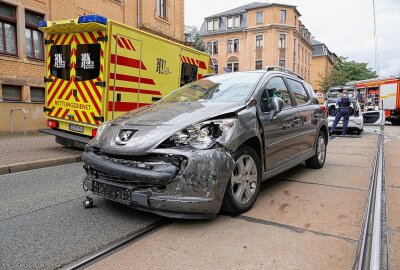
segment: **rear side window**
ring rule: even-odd
[[[289,93],[287,88],[286,85],[281,77],[274,77],[268,82],[264,91],[262,94],[260,103],[261,109],[263,112],[267,112],[271,110],[271,106],[272,98],[274,97],[278,97],[284,100],[284,107],[282,108],[286,108],[291,106],[291,102]]]
[[[298,106],[299,105],[306,104],[309,100],[309,98],[306,91],[303,86],[303,84],[297,81],[290,79],[288,79],[289,84],[292,91],[296,100]]]
[[[100,72],[100,51],[101,49],[100,44],[78,44],[77,47],[77,58],[76,77],[78,81],[83,81],[90,80],[94,79],[98,77]]]
[[[70,58],[71,46],[69,45],[53,45],[51,48],[51,72],[52,76],[59,78],[59,79],[68,80],[70,79]]]

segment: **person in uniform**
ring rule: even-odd
[[[350,112],[350,107],[352,106],[352,102],[350,97],[348,96],[347,91],[348,90],[343,90],[341,94],[341,98],[340,96],[336,103],[336,104],[339,108],[332,126],[330,133],[331,135],[336,129],[336,127],[338,123],[341,119],[343,116],[343,121],[342,136],[346,135],[349,118]]]

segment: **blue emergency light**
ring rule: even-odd
[[[47,27],[47,21],[39,21],[38,26],[39,27]]]
[[[107,23],[107,18],[104,17],[99,15],[83,15],[85,16],[80,16],[78,20],[78,23],[91,23],[93,22],[102,24],[106,25]]]

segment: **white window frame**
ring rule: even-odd
[[[260,50],[264,49],[265,42],[264,39],[264,34],[256,34],[255,37],[255,44],[256,50]],[[258,36],[262,36],[262,40],[261,44],[262,42],[261,46],[262,45],[261,47],[257,47],[257,38]]]
[[[169,0],[158,0],[156,1],[157,7],[157,16],[162,19],[167,20],[167,15],[168,17],[167,10],[167,5],[168,7],[167,1]]]
[[[231,29],[240,28],[240,15],[236,15],[238,16],[234,16],[228,17],[226,19],[226,25],[227,29]],[[229,26],[229,22],[231,19],[231,26]],[[237,19],[238,21],[238,25],[236,25]]]
[[[239,70],[239,62],[229,62],[228,64],[227,62],[227,67],[230,67],[231,68],[231,72],[238,72]],[[238,66],[238,70],[236,71],[234,71],[234,65],[237,64]]]
[[[227,53],[236,53],[240,52],[240,39],[238,38],[231,38],[227,40]],[[236,40],[238,40],[238,48],[236,52],[234,49],[235,40]],[[232,42],[230,49],[229,48],[229,41],[233,41]]]
[[[208,41],[206,44],[207,49],[209,54],[212,55],[218,55],[219,47],[218,49],[219,43],[218,45],[218,40],[214,40],[216,41]],[[217,53],[215,53],[214,48],[214,44],[217,43]],[[211,45],[211,51],[209,51],[208,46],[210,43]]]
[[[278,46],[281,49],[286,49],[287,45],[287,34],[285,33],[279,33]],[[284,41],[285,42],[282,42],[281,35],[284,35],[285,36]]]
[[[280,12],[280,22],[287,22],[287,10],[283,9],[281,9]],[[284,13],[284,20],[282,20],[282,16]]]
[[[208,20],[207,23],[207,32],[218,31],[219,29],[219,19],[211,19],[213,20]],[[211,23],[212,27],[212,29],[209,28],[209,23]],[[215,27],[215,22],[217,22],[217,27]]]
[[[264,22],[264,11],[257,11],[256,13],[256,24],[263,24]],[[261,17],[261,21],[259,21],[257,20],[258,18],[258,14],[261,14],[262,18]]]

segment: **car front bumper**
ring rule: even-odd
[[[84,186],[95,194],[102,196],[108,199],[128,205],[135,208],[174,218],[214,218],[220,209],[227,184],[234,166],[233,158],[224,147],[204,150],[189,150],[161,149],[147,156],[135,157],[112,157],[97,153],[93,147],[88,146],[83,154],[84,165],[87,175],[84,181]]]

